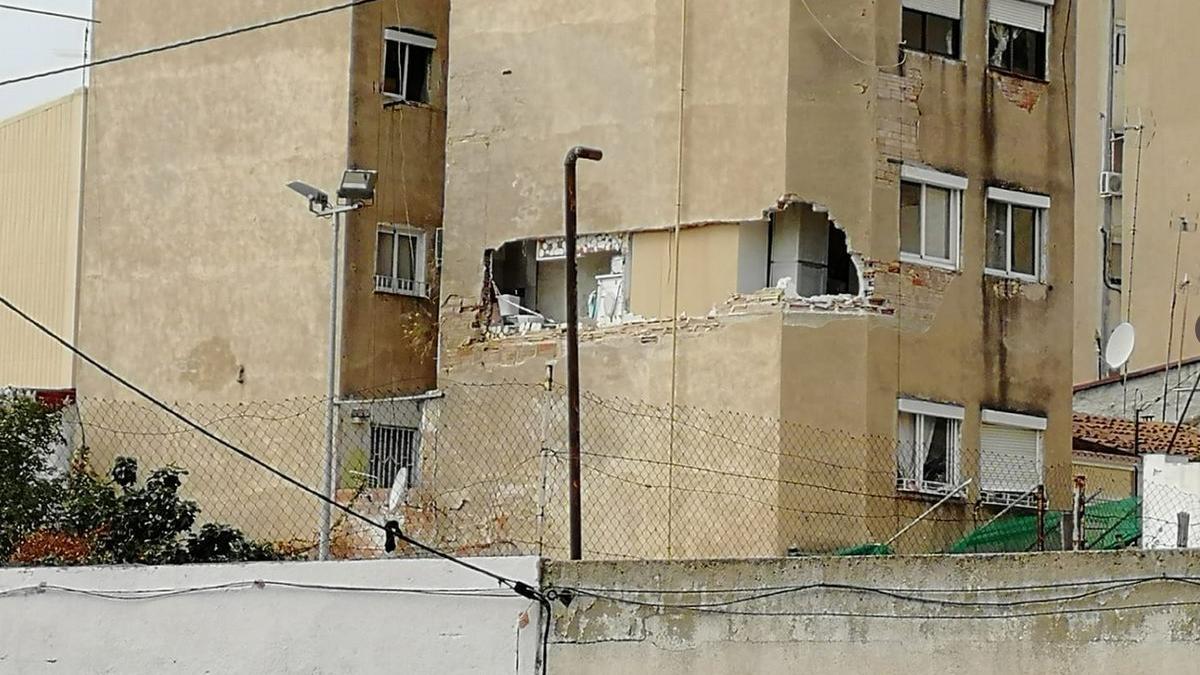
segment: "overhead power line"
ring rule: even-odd
[[[27,13],[51,17],[67,19],[96,24],[101,23],[98,20],[88,17],[55,12],[46,10],[0,3],[0,9],[8,10]]]
[[[340,4],[246,26],[122,54],[79,64],[0,81],[0,87],[109,64],[173,50],[202,43],[273,27],[376,2],[379,0],[352,0]]]

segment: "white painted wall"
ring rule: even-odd
[[[1183,511],[1190,514],[1188,548],[1200,548],[1200,463],[1189,461],[1189,456],[1143,455],[1141,492],[1143,503],[1143,547],[1148,549],[1173,548],[1177,547],[1178,527],[1178,514]]]
[[[0,673],[115,673],[204,672],[223,673],[535,673],[539,639],[539,606],[520,597],[471,597],[253,586],[191,593],[156,599],[114,600],[52,590],[9,593],[13,589],[44,584],[88,590],[176,589],[242,582],[262,581],[399,589],[497,589],[494,581],[442,560],[377,560],[156,567],[66,568],[0,568]],[[528,558],[472,558],[471,563],[537,586],[538,560]]]

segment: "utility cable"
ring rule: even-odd
[[[355,586],[255,579],[223,583],[172,588],[134,589],[88,589],[43,583],[0,590],[0,598],[49,592],[55,592],[122,601],[145,601],[192,594],[276,587],[291,590],[304,590],[332,592],[387,594],[402,594],[459,597],[511,599],[513,595],[488,588],[411,588]]]
[[[8,79],[0,81],[0,87],[122,61],[173,50],[206,42],[247,33],[290,23],[372,3],[379,0],[352,0],[340,4],[206,35],[191,38],[154,47],[139,50],[80,64]],[[5,8],[18,9],[14,7],[0,6]]]
[[[96,24],[102,23],[95,19],[83,16],[74,15],[27,7],[4,4],[0,4],[0,9],[21,12],[50,17],[66,19]]]
[[[543,597],[537,590],[524,582],[506,577],[429,546],[410,537],[401,531],[395,521],[382,524],[346,505],[341,504],[249,452],[227,441],[117,373],[63,338],[19,308],[4,296],[0,294],[0,303],[35,328],[101,372],[206,438],[251,462],[292,486],[317,499],[372,527],[376,528],[424,552],[485,576],[510,589],[517,594],[532,600],[538,600]]]

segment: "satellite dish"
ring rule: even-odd
[[[1135,330],[1132,324],[1125,322],[1116,327],[1109,338],[1105,352],[1105,360],[1112,369],[1119,369],[1126,364],[1133,352],[1135,344]]]

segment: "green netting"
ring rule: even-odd
[[[877,543],[870,543],[842,549],[835,552],[835,555],[842,556],[862,556],[885,555],[892,555],[893,551],[889,546]]]
[[[1087,506],[1084,519],[1086,550],[1107,550],[1124,548],[1134,543],[1141,536],[1140,505],[1139,500],[1135,497],[1117,501],[1092,503]],[[1000,519],[977,529],[950,547],[948,553],[976,553],[1021,552],[1034,550],[1037,542],[1037,515],[1019,515]],[[1061,545],[1061,531],[1062,513],[1050,512],[1045,515],[1045,539],[1048,547],[1057,548]]]
[[[1018,515],[999,519],[975,530],[951,546],[948,553],[988,553],[1033,551],[1037,544],[1037,515]],[[1053,542],[1060,540],[1061,513],[1050,512],[1045,515],[1046,541]]]
[[[1088,550],[1108,550],[1125,548],[1136,542],[1141,535],[1140,501],[1136,496],[1121,500],[1089,504],[1085,510],[1084,525]]]

